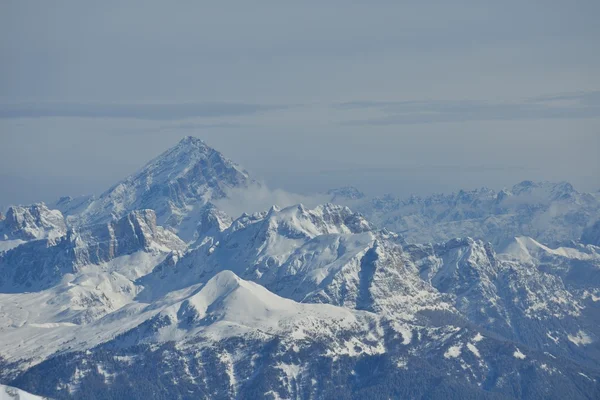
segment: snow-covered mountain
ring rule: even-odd
[[[369,198],[350,188],[328,192],[337,203],[347,205],[363,214],[371,221],[380,227],[384,227],[401,234],[411,243],[424,243],[445,241],[458,237],[472,237],[491,242],[496,246],[516,236],[528,236],[548,245],[562,245],[572,240],[578,241],[585,229],[600,218],[600,196],[596,193],[580,193],[567,183],[534,182],[524,181],[508,189],[497,191],[485,188],[445,195],[441,194],[423,198],[415,196],[405,199],[400,199],[390,195],[381,197]]]
[[[37,324],[21,331],[35,330],[30,339],[21,339],[25,345],[35,340],[59,351],[30,367],[11,381],[14,385],[60,398],[96,398],[100,392],[103,397],[140,399],[167,396],[182,398],[366,398],[417,396],[421,398],[593,398],[599,394],[597,382],[600,376],[596,370],[548,352],[534,351],[521,344],[503,339],[456,319],[425,325],[396,321],[375,313],[324,304],[305,304],[277,296],[258,284],[242,280],[230,271],[220,271],[205,284],[174,292],[150,304],[134,302],[90,324],[53,326]]]
[[[597,248],[579,249],[570,248],[550,249],[529,238],[515,238],[505,248],[502,254],[497,255],[491,245],[469,239],[456,240],[436,245],[409,245],[406,250],[419,268],[422,277],[442,293],[450,294],[454,305],[467,319],[483,329],[541,351],[549,351],[555,355],[561,355],[600,366],[600,327],[597,320],[598,308],[593,300],[599,291],[600,255]],[[579,277],[594,278],[587,281]],[[583,343],[577,338],[586,338]]]
[[[589,399],[600,397],[600,248],[596,240],[598,198],[577,192],[569,185],[525,182],[501,193],[484,190],[402,201],[388,197],[372,199],[349,187],[329,192],[334,202],[353,205],[326,204],[311,208],[298,205],[231,217],[217,206],[230,189],[244,189],[256,184],[243,170],[198,139],[188,138],[98,197],[62,198],[55,206],[14,207],[0,223],[5,251],[0,250],[0,382],[57,399],[263,398],[274,399],[462,398]]]
[[[196,214],[209,202],[225,197],[227,189],[242,188],[258,184],[250,178],[247,172],[199,139],[192,137],[186,137],[175,146],[148,163],[139,171],[121,181],[96,198],[82,199],[63,198],[55,205],[68,215],[75,216],[74,223],[85,224],[104,222],[121,217],[131,211],[141,209],[151,209],[155,211],[159,225],[172,228],[186,241],[192,239],[196,231]]]
[[[328,204],[310,210],[301,205],[280,209],[273,207],[267,212],[242,216],[209,240],[202,239],[203,244],[187,253],[184,257],[175,261],[168,259],[141,282],[148,292],[178,289],[183,285],[206,280],[224,268],[230,269],[243,278],[259,283],[275,293],[297,301],[325,303],[395,315],[411,320],[419,310],[450,310],[450,306],[442,301],[434,289],[419,278],[418,271],[413,265],[404,262],[398,236],[389,232],[374,230],[366,220],[346,207]]]

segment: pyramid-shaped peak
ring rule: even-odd
[[[158,225],[174,228],[185,241],[192,240],[196,232],[199,213],[204,205],[212,201],[227,197],[228,189],[244,189],[257,183],[242,168],[200,139],[192,136],[186,136],[178,143],[149,162],[141,169],[110,188],[98,198],[91,201],[81,215],[87,224],[95,224],[122,217],[132,210],[151,209],[155,211]]]
[[[113,193],[116,187],[118,197],[122,196],[120,192],[120,185],[141,187],[143,191],[154,188],[155,191],[166,193],[170,190],[184,191],[192,196],[210,189],[218,191],[217,197],[223,197],[222,189],[226,186],[233,187],[244,186],[251,181],[246,171],[198,138],[188,136],[181,140],[178,144],[164,152],[149,162],[140,170],[127,178],[109,191]],[[181,196],[178,195],[176,199],[171,200],[179,201]],[[167,186],[175,186],[167,190]],[[148,206],[138,208],[154,208]]]
[[[235,273],[229,270],[224,270],[219,272],[209,280],[203,289],[205,290],[208,288],[214,287],[219,292],[219,296],[223,294],[223,290],[227,292],[240,286],[242,281]]]

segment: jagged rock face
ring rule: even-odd
[[[539,241],[553,246],[579,240],[585,227],[592,221],[600,218],[600,198],[595,194],[579,193],[568,183],[531,182],[525,181],[508,190],[495,191],[485,188],[448,195],[435,195],[423,198],[413,196],[405,200],[388,195],[371,199],[349,200],[341,196],[336,196],[336,202],[350,205],[378,226],[400,233],[411,243],[444,242],[456,237],[473,237],[499,245],[517,236],[529,236]]]
[[[66,234],[66,225],[62,213],[57,210],[50,210],[45,204],[41,203],[28,206],[14,206],[9,208],[4,218],[0,218],[0,240],[13,240],[18,239],[26,241],[51,237],[58,237]]]
[[[73,247],[65,237],[57,239],[46,239],[28,242],[16,248],[0,254],[0,291],[5,293],[40,290],[55,284],[64,274],[76,272],[74,261]]]
[[[187,246],[175,235],[157,226],[155,213],[151,210],[141,210],[132,212],[117,221],[106,224],[100,224],[72,234],[71,241],[75,243],[75,256],[79,265],[96,264],[108,261],[118,256],[132,253],[139,250],[148,251],[154,246],[170,250],[183,251]]]
[[[200,243],[207,238],[211,238],[217,236],[231,225],[233,221],[230,216],[209,202],[202,210],[199,216],[197,226],[197,232]]]
[[[70,230],[66,235],[57,239],[49,239],[29,242],[0,255],[0,269],[1,273],[0,290],[9,291],[18,291],[24,288],[31,290],[41,290],[55,284],[66,274],[76,273],[81,266],[106,262],[123,255],[131,254],[137,251],[149,251],[153,250],[166,252],[184,250],[186,246],[177,236],[157,226],[155,214],[151,209],[132,212],[118,221],[94,226],[77,231]]]
[[[150,162],[142,169],[111,188],[96,199],[92,199],[77,208],[70,207],[68,201],[63,199],[60,205],[65,209],[69,209],[71,214],[78,214],[80,223],[96,223],[109,221],[114,218],[120,218],[128,212],[139,209],[151,209],[156,212],[158,225],[174,228],[185,241],[191,240],[196,232],[196,213],[201,211],[202,207],[209,202],[225,197],[228,189],[235,188],[244,188],[257,183],[251,179],[245,171],[199,139],[188,137]]]

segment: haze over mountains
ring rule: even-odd
[[[197,138],[188,137],[97,197],[62,198],[52,205],[12,206],[0,220],[0,382],[43,396],[61,398],[269,398],[273,399],[368,398],[600,398],[600,193],[580,193],[568,183],[522,182],[502,191],[483,189],[420,198],[372,197],[353,188],[334,189],[308,199],[312,204],[291,204],[300,197],[267,189],[232,161]],[[274,201],[259,212],[227,215],[241,204],[256,205],[271,197]]]

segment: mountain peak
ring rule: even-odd
[[[191,136],[186,136],[180,140],[179,145],[188,145],[203,146],[207,146],[205,141],[199,138],[189,135]]]
[[[185,241],[191,240],[196,233],[197,215],[207,203],[227,197],[227,190],[234,188],[246,188],[257,183],[242,168],[208,145],[203,140],[188,135],[177,144],[146,164],[142,169],[113,186],[98,198],[87,203],[82,214],[83,222],[90,224],[104,222],[113,219],[119,219],[131,211],[141,209],[155,209],[158,224],[166,226],[178,232]]]
[[[161,156],[165,156],[174,152],[178,153],[183,152],[198,152],[202,154],[208,154],[213,152],[221,154],[219,152],[210,146],[203,140],[199,138],[192,136],[185,136],[174,146],[164,152]]]
[[[186,136],[174,146],[170,148],[146,164],[143,168],[133,175],[126,179],[131,180],[144,177],[148,174],[161,174],[163,179],[168,180],[177,179],[195,167],[199,162],[209,160],[232,166],[236,166],[233,162],[223,156],[220,152],[209,146],[201,139],[191,136]]]

